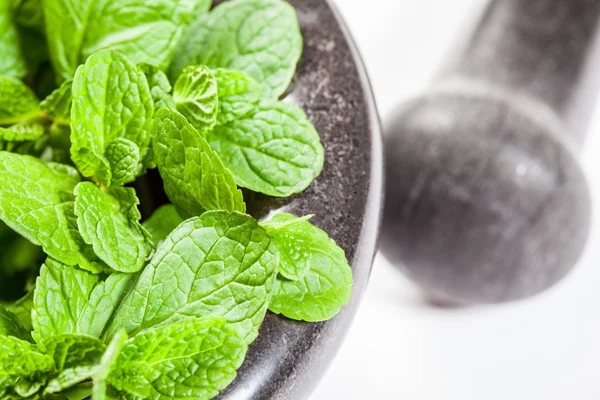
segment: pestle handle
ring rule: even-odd
[[[575,150],[581,142],[583,128],[589,121],[598,92],[597,81],[591,72],[598,61],[597,37],[600,18],[600,1],[580,0],[493,0],[457,61],[437,80],[429,91],[402,108],[386,124],[386,198],[381,247],[384,254],[435,298],[468,303],[492,303],[520,299],[536,294],[558,282],[575,265],[588,236],[591,209],[589,191]]]
[[[594,108],[600,82],[600,40],[599,30],[600,0],[539,1],[505,0],[492,1],[460,55],[441,77],[442,81],[462,78],[509,91],[515,95],[543,102],[561,119],[567,128],[564,133],[568,133],[578,147],[582,143]]]

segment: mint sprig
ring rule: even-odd
[[[232,382],[268,310],[296,320],[319,321],[334,317],[351,297],[352,273],[342,249],[307,217],[283,213],[261,222],[247,214],[242,188],[281,198],[301,192],[311,184],[323,168],[325,154],[317,131],[301,108],[277,100],[291,83],[303,44],[293,7],[281,0],[231,0],[209,11],[210,0],[41,1],[15,0],[10,12],[0,0],[0,40],[3,50],[0,60],[0,276],[15,293],[0,293],[0,399],[150,399],[212,398]],[[20,58],[24,42],[40,57]],[[47,63],[46,43],[53,69]]]

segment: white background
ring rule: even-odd
[[[311,400],[353,399],[462,400],[599,400],[600,394],[600,226],[594,217],[593,230],[585,253],[574,271],[556,287],[530,300],[499,306],[456,309],[436,309],[425,304],[418,290],[380,255],[376,259],[371,280],[355,321],[339,354]],[[460,27],[473,18],[486,2],[482,0],[336,0],[350,28],[365,60],[373,85],[381,116],[384,121],[398,104],[425,87],[456,40]],[[592,187],[595,210],[600,210],[600,108],[598,108],[583,154],[583,162]]]

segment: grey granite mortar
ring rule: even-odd
[[[363,65],[353,44],[337,13],[326,0],[290,0],[291,4],[296,8],[304,38],[304,50],[297,74],[286,100],[302,107],[319,132],[325,149],[325,165],[322,173],[306,192],[288,199],[276,199],[252,194],[249,199],[249,213],[262,218],[272,211],[283,210],[299,215],[315,214],[312,222],[329,233],[345,251],[353,270],[354,279],[353,296],[349,304],[332,320],[320,323],[295,322],[268,312],[258,338],[251,346],[246,360],[233,384],[220,395],[220,399],[302,399],[308,397],[333,359],[351,323],[367,283],[376,249],[382,197],[382,150],[379,123],[369,83]]]

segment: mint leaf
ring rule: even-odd
[[[153,113],[153,105],[145,76],[124,56],[119,53],[111,51],[101,51],[93,55],[77,71],[73,84],[73,105],[72,112],[71,155],[75,164],[85,177],[94,177],[106,186],[110,186],[111,180],[110,166],[104,155],[107,148],[116,138],[128,139],[138,145],[142,157],[146,154],[150,141],[150,123]],[[103,165],[102,174],[98,177],[99,165]]]
[[[0,75],[5,75],[15,77],[23,77],[27,72],[26,64],[21,52],[17,29],[13,22],[11,12],[12,0],[0,0]]]
[[[49,337],[44,337],[41,341],[40,345],[47,353],[52,355],[58,374],[49,381],[45,389],[45,394],[59,393],[64,390],[76,385],[92,377],[106,349],[105,345],[97,339],[89,336],[80,336],[68,334],[62,334]]]
[[[0,125],[5,126],[12,125],[38,117],[40,113],[37,99],[32,91],[23,83],[17,79],[0,75]]]
[[[92,378],[97,368],[96,366],[79,366],[77,367],[68,368],[59,372],[56,376],[49,380],[44,391],[44,394],[56,394],[61,393],[75,386]]]
[[[245,205],[241,191],[237,187],[232,175],[206,141],[190,124],[182,115],[173,110],[164,108],[158,110],[155,117],[153,128],[153,150],[160,174],[163,179],[165,191],[170,200],[175,204],[183,217],[199,215],[206,210],[221,210],[245,212]]]
[[[261,223],[261,225],[274,240],[280,253],[279,274],[290,280],[297,280],[301,278],[310,270],[311,258],[311,254],[306,251],[305,247],[307,237],[311,241],[312,225],[306,221],[311,216],[299,218],[289,213],[281,213],[276,215],[270,220]]]
[[[324,151],[317,132],[302,110],[294,105],[277,102],[262,102],[252,113],[241,119],[217,127],[206,136],[210,145],[218,154],[226,167],[230,169],[238,185],[267,195],[285,197],[302,191],[307,188],[322,169],[324,160]]]
[[[170,70],[170,76],[175,79],[187,65],[206,65],[212,68],[225,68],[242,71],[262,85],[266,96],[275,99],[285,92],[294,76],[295,70],[302,51],[302,37],[294,8],[283,0],[232,0],[215,7],[209,15],[201,15],[192,22],[175,53]]]
[[[10,375],[16,377],[29,377],[34,378],[52,372],[55,368],[55,364],[53,358],[39,351],[38,347],[31,343],[12,336],[0,336],[0,375]]]
[[[120,188],[112,191],[119,197],[114,197],[89,182],[82,182],[75,187],[75,212],[79,229],[84,241],[92,246],[96,255],[115,271],[132,273],[140,270],[144,265],[152,250],[152,246],[144,229],[139,223],[140,215],[129,215],[122,210],[121,198],[130,203],[128,209],[135,207],[140,202],[136,199],[134,188]]]
[[[145,398],[158,399],[178,399],[182,398],[209,399],[215,396],[232,382],[236,375],[236,371],[242,364],[247,348],[243,338],[226,326],[226,319],[206,317],[199,319],[195,318],[152,328],[137,335],[127,341],[117,361],[117,370],[114,377],[109,376],[109,382],[119,389]],[[128,379],[134,371],[143,377],[146,384],[141,385]]]
[[[184,221],[178,214],[174,205],[168,204],[169,205],[164,205],[155,210],[151,217],[143,223],[143,227],[151,234],[153,242],[156,246],[160,243],[178,226]]]
[[[260,85],[242,72],[219,68],[212,71],[217,83],[219,107],[217,119],[217,124],[222,125],[248,115],[260,101],[263,91]]]
[[[67,80],[62,83],[60,87],[55,90],[40,103],[40,108],[60,123],[63,124],[68,124],[70,120],[73,98],[72,94],[73,80]]]
[[[9,141],[31,141],[39,139],[45,132],[44,126],[36,122],[21,122],[6,128],[0,126],[0,140]]]
[[[325,232],[306,221],[300,221],[293,215],[285,213],[275,215],[271,221],[272,226],[279,222],[294,222],[293,224],[279,228],[272,228],[267,225],[265,228],[276,244],[281,256],[280,273],[285,277],[293,280],[278,277],[273,288],[273,294],[269,307],[271,311],[293,319],[313,322],[326,320],[332,317],[340,311],[341,307],[349,301],[351,295],[352,281],[352,272],[343,251]]]
[[[218,107],[217,82],[208,67],[200,65],[186,67],[177,80],[174,86],[173,98],[175,102],[177,110],[200,132],[205,132],[213,129],[216,124]]]
[[[20,26],[29,28],[39,32],[44,32],[44,24],[43,13],[41,5],[41,0],[13,0],[12,3],[14,19],[16,23]]]
[[[33,330],[31,318],[31,312],[33,304],[33,289],[20,299],[15,302],[9,310],[16,315],[20,323],[29,333]]]
[[[106,381],[109,375],[116,365],[117,360],[124,346],[127,339],[127,334],[123,331],[119,331],[113,337],[101,359],[99,364],[93,374],[93,400],[105,400],[107,397],[107,388]]]
[[[108,145],[105,151],[104,156],[108,162],[109,170],[102,173],[105,174],[111,174],[111,179],[110,181],[112,186],[120,186],[134,181],[139,169],[139,165],[142,161],[139,147],[133,142],[127,139],[121,138],[117,138]],[[105,167],[101,164],[101,169]]]
[[[46,24],[46,30],[54,67],[60,76],[66,79],[72,78],[78,65],[84,62],[90,56],[99,50],[110,49],[123,53],[134,63],[146,62],[157,65],[163,69],[167,67],[175,46],[188,23],[195,4],[195,0],[157,0],[150,2],[143,0],[81,0],[77,1],[65,0],[42,1]]]
[[[166,74],[156,66],[146,63],[141,63],[136,66],[146,76],[150,89],[152,99],[156,110],[159,108],[164,107],[175,108],[175,104],[171,95],[170,94],[172,87]]]
[[[97,275],[58,263],[48,259],[41,269],[40,275],[37,279],[34,295],[34,304],[32,316],[33,335],[37,342],[46,337],[63,334],[85,335],[99,338],[117,304],[128,288],[129,283],[133,279],[133,275],[117,273],[112,274],[104,281]]]
[[[158,324],[182,317],[223,316],[238,330],[248,343],[256,337],[267,307],[271,289],[278,262],[278,256],[275,246],[265,232],[252,217],[233,212],[209,211],[198,217],[185,221],[159,245],[153,259],[143,271],[135,286],[117,310],[105,336],[109,337],[123,327],[132,335]]]
[[[30,332],[25,329],[21,323],[18,316],[11,312],[7,310],[2,306],[0,304],[0,336],[11,336],[15,337],[19,339],[30,341],[31,337]]]
[[[33,157],[4,152],[0,152],[0,217],[9,227],[37,245],[41,245],[48,255],[68,265],[80,264],[83,268],[93,271],[100,271],[104,268],[94,260],[93,254],[83,241],[77,230],[73,207],[73,192],[77,179],[62,169],[50,166]]]

